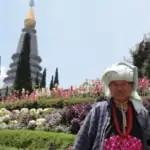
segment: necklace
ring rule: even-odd
[[[132,108],[130,103],[128,104],[127,117],[127,121],[128,119],[127,124],[127,129],[123,129],[125,130],[122,132],[119,126],[118,120],[116,114],[116,109],[114,105],[113,104],[112,110],[113,118],[116,129],[118,133],[122,136],[126,136],[130,134],[132,127],[132,119],[133,117],[132,114],[133,116],[132,112]]]
[[[123,130],[124,134],[126,132],[127,122],[126,114],[128,106],[128,100],[124,101],[125,102],[120,102],[116,100],[115,101],[116,106],[120,109],[120,110],[122,114],[122,120]],[[127,107],[124,107],[124,105],[127,105]]]
[[[114,102],[118,108],[122,110],[122,109],[126,111],[127,109],[122,106],[126,105],[129,101],[127,100],[123,102],[120,102],[116,100]]]

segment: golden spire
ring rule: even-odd
[[[34,15],[34,9],[33,8],[34,4],[34,0],[30,0],[30,5],[29,3],[30,6],[26,17],[24,21],[24,23],[25,27],[30,28],[34,28],[36,24],[36,23]]]

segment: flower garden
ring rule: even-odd
[[[1,145],[0,149],[11,150],[21,149],[30,150],[69,150],[73,143],[75,138],[75,136],[78,132],[87,114],[91,110],[92,106],[96,101],[100,101],[105,99],[103,95],[102,85],[99,80],[86,80],[82,85],[77,88],[71,86],[70,89],[66,90],[59,88],[55,89],[51,93],[48,89],[36,90],[29,96],[27,92],[23,91],[21,100],[17,99],[17,91],[15,91],[8,96],[4,101],[3,97],[0,104],[0,145]],[[150,114],[149,87],[150,82],[145,78],[139,80],[139,94],[144,98],[143,102]]]

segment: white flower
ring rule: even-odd
[[[1,115],[10,114],[11,112],[4,108],[2,108],[1,107],[0,112]]]
[[[13,110],[12,113],[20,114],[19,113],[21,112],[18,110]]]
[[[52,110],[52,108],[45,108],[44,107],[43,112],[51,112]]]
[[[0,116],[3,116],[3,112],[4,111],[0,110]]]
[[[6,129],[7,128],[7,124],[5,123],[1,123],[0,125],[0,129]]]
[[[8,115],[6,115],[2,118],[6,119],[10,119],[10,116]]]
[[[30,109],[30,113],[36,113],[36,109],[35,108],[31,108],[33,109]]]
[[[29,111],[29,109],[27,108],[22,108],[20,112],[25,114],[26,113],[30,112]]]
[[[37,110],[37,114],[39,114],[43,112],[43,109],[42,108],[38,108]]]
[[[2,123],[4,119],[4,117],[0,117],[0,123]]]
[[[29,121],[28,125],[35,125],[36,123],[36,121],[34,120],[30,120],[32,121]]]
[[[46,119],[42,118],[40,118],[36,120],[36,125],[38,126],[42,126],[46,123]]]
[[[13,125],[18,123],[18,121],[17,120],[13,120],[9,122],[11,123],[9,124]]]
[[[5,108],[1,108],[1,111],[7,111],[7,109]]]

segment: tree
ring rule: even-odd
[[[141,41],[137,46],[134,52],[131,52],[131,53],[133,60],[133,65],[137,66],[138,70],[138,74],[140,78],[143,76],[143,73],[144,69],[143,71],[144,67],[143,69],[144,65],[143,67],[144,63],[145,59],[146,61],[146,57],[144,53],[144,41]]]
[[[134,65],[138,68],[138,72],[139,78],[143,78],[141,77],[146,76],[150,79],[150,69],[149,71],[150,65],[149,57],[150,51],[150,40],[146,40],[144,39],[138,44],[137,45],[134,51],[131,52],[131,53],[133,60],[133,65]]]
[[[45,88],[46,86],[46,69],[45,67],[42,75],[42,78],[40,86],[41,88]]]
[[[145,60],[144,64],[144,68],[143,71],[144,69],[144,74],[149,80],[150,78],[150,55],[147,56],[149,57]]]
[[[5,98],[7,98],[9,94],[9,90],[7,85],[5,92]]]
[[[2,96],[1,91],[0,89],[0,102],[2,100]]]
[[[39,88],[39,74],[38,71],[35,79],[35,88]]]
[[[57,67],[55,73],[54,86],[59,85],[59,80],[58,73],[58,69]]]
[[[30,94],[33,91],[32,86],[31,72],[30,67],[30,40],[31,38],[29,33],[26,33],[24,38],[23,45],[19,58],[18,64],[16,72],[16,76],[14,84],[14,89],[19,91],[19,97],[21,94],[21,92],[23,88],[26,90],[28,90]]]
[[[50,88],[49,86],[50,91],[52,91],[54,87],[53,75],[52,75],[50,84]]]

